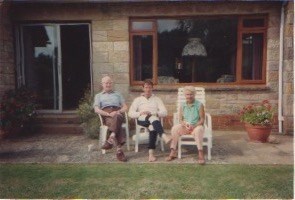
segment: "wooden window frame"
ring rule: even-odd
[[[190,84],[197,85],[235,85],[258,84],[266,84],[266,66],[267,44],[268,14],[262,14],[260,15],[231,15],[226,17],[237,17],[238,21],[237,30],[237,40],[236,63],[236,75],[235,73],[236,78],[235,82],[219,83],[196,82],[192,83],[178,83],[173,85],[186,85]],[[211,19],[210,18],[224,17],[222,16],[205,16],[207,17],[199,16],[187,16],[183,17],[179,16],[174,17],[159,17],[149,18],[137,17],[133,17],[129,19],[129,36],[130,46],[129,44],[130,52],[130,85],[141,85],[144,81],[138,81],[134,80],[134,65],[133,60],[134,56],[133,49],[133,36],[140,35],[151,35],[153,42],[153,49],[152,68],[153,72],[152,77],[154,84],[158,84],[158,48],[157,41],[158,43],[157,24],[157,19],[185,19],[189,18],[196,19],[199,17]],[[262,68],[262,76],[261,80],[248,80],[242,79],[242,40],[243,34],[250,34],[253,33],[263,33]],[[140,22],[149,21],[153,23],[152,30],[132,30],[132,21]],[[243,19],[264,19],[264,27],[243,27]]]

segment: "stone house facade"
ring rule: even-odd
[[[175,109],[177,88],[187,85],[200,86],[206,88],[206,111],[212,115],[213,129],[232,130],[241,129],[242,125],[237,114],[243,105],[253,102],[260,102],[265,99],[269,99],[277,111],[279,104],[280,78],[282,78],[282,116],[276,113],[275,129],[279,132],[279,123],[278,118],[282,119],[282,132],[293,134],[294,128],[294,109],[293,105],[294,99],[294,73],[293,69],[294,59],[293,43],[294,39],[293,27],[294,11],[294,5],[293,1],[277,2],[263,2],[259,1],[243,2],[235,1],[231,2],[223,1],[214,2],[196,1],[188,1],[184,2],[176,1],[110,1],[94,1],[90,2],[82,1],[68,1],[64,3],[60,1],[47,1],[36,3],[29,1],[18,2],[14,1],[7,2],[2,0],[0,4],[1,13],[0,28],[0,94],[11,88],[15,88],[18,84],[18,66],[21,61],[18,51],[20,47],[16,39],[19,33],[16,32],[17,27],[28,24],[61,24],[59,28],[63,32],[63,25],[69,23],[85,23],[89,25],[89,41],[90,45],[89,64],[91,87],[94,93],[99,92],[101,77],[107,74],[112,76],[115,81],[115,89],[121,91],[129,105],[135,97],[141,93],[141,86],[132,79],[134,71],[132,65],[134,55],[132,43],[132,20],[143,20],[150,19],[155,20],[164,18],[209,16],[215,18],[222,16],[266,16],[265,21],[266,32],[265,36],[266,45],[264,61],[265,65],[265,81],[236,84],[193,83],[156,84],[155,93],[161,97],[167,107],[169,116],[165,120],[165,127],[171,127],[171,118]],[[284,50],[280,53],[280,27],[283,27],[282,41]],[[283,10],[284,21],[280,19]],[[282,55],[282,65],[280,65],[280,55]],[[278,70],[281,66],[282,72]]]

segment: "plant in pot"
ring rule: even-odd
[[[240,112],[240,120],[245,123],[245,128],[248,134],[250,141],[263,142],[267,142],[269,136],[271,132],[273,120],[274,112],[271,105],[268,100],[265,100],[260,103],[252,103],[248,105],[245,105],[241,111]]]
[[[37,96],[35,93],[23,86],[17,89],[13,90],[9,90],[5,92],[1,100],[0,105],[0,128],[2,133],[4,137],[13,136],[17,136],[21,134],[30,133],[36,130],[34,128],[35,122],[34,124],[37,114],[37,110],[38,106],[37,101]]]

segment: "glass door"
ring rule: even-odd
[[[21,29],[21,41],[22,48],[21,55],[22,65],[21,80],[23,85],[36,92],[38,96],[38,101],[42,110],[60,110],[60,98],[61,96],[59,74],[60,68],[58,64],[58,43],[57,30],[56,26],[52,25],[23,25]]]
[[[37,93],[40,110],[48,112],[74,111],[78,107],[79,101],[83,96],[86,89],[90,87],[91,83],[90,58],[90,47],[89,24],[31,24],[21,25],[17,34],[19,39],[17,42],[19,49],[17,56],[19,65],[17,69],[18,85],[24,85]]]

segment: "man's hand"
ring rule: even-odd
[[[117,111],[112,111],[112,112],[108,114],[112,117],[113,117],[117,114],[122,114]]]

